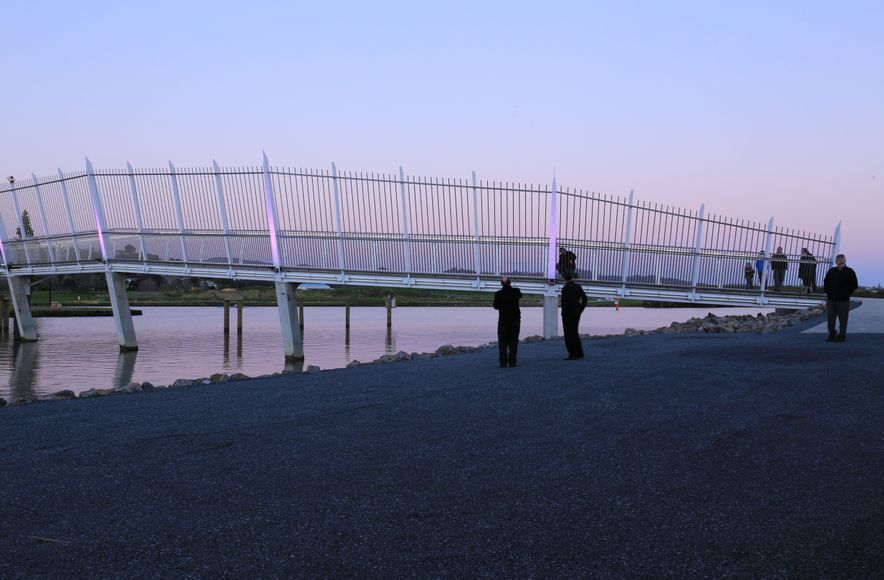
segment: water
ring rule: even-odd
[[[143,316],[133,317],[140,350],[136,353],[119,354],[112,317],[56,318],[36,318],[39,342],[15,344],[7,337],[0,338],[0,396],[7,398],[48,394],[61,389],[81,391],[91,388],[106,388],[134,381],[168,384],[179,378],[200,378],[219,372],[230,373],[240,372],[253,376],[280,371],[284,365],[278,317],[276,307],[246,307],[242,340],[237,339],[235,327],[227,340],[222,333],[223,308],[143,307]],[[344,337],[344,307],[309,307],[305,309],[304,364],[328,368],[341,368],[353,360],[370,361],[382,355],[403,350],[409,352],[430,352],[445,344],[474,346],[496,340],[496,313],[492,308],[466,307],[401,307],[393,310],[393,329],[388,333],[384,307],[352,307],[350,341]],[[712,312],[719,314],[756,314],[770,309],[700,308],[622,308],[592,308],[585,311],[580,332],[598,335],[621,333],[625,328],[652,329]],[[522,337],[542,333],[542,309],[523,308]],[[230,318],[235,325],[235,311]]]

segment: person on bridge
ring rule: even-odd
[[[756,259],[755,269],[757,273],[759,286],[763,286],[763,273],[766,259],[764,250],[759,252],[759,256],[757,260]]]
[[[807,248],[802,248],[799,266],[799,271],[798,275],[803,284],[805,293],[812,293],[816,292],[816,286],[815,282],[816,278],[817,260]]]
[[[788,268],[788,261],[787,257],[783,252],[782,246],[778,246],[776,252],[771,256],[770,265],[774,280],[774,291],[778,292],[782,290],[786,272]]]
[[[746,262],[744,269],[745,284],[747,289],[753,289],[753,282],[755,274],[755,271],[750,262]]]
[[[559,256],[556,268],[563,278],[565,278],[567,272],[573,276],[576,275],[576,254],[564,247],[559,247]]]
[[[522,294],[518,288],[513,287],[508,277],[504,276],[500,279],[502,288],[495,293],[493,307],[499,312],[498,327],[499,362],[501,368],[517,366],[517,355],[521,316],[519,304]]]
[[[561,315],[565,345],[569,356],[565,360],[576,360],[585,357],[579,333],[579,324],[581,316],[588,302],[587,296],[581,286],[574,281],[572,273],[568,272],[563,275],[566,282],[562,288],[561,299]]]
[[[846,340],[846,331],[850,306],[850,296],[858,287],[858,281],[854,270],[846,266],[846,258],[844,254],[837,254],[836,259],[836,266],[829,269],[824,279],[824,287],[827,297],[827,311],[828,333],[827,341],[842,342]],[[839,324],[839,333],[835,335],[835,320],[837,316]]]

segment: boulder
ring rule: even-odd
[[[106,388],[102,389],[96,389],[96,394],[99,396],[103,396],[112,395],[116,392],[113,388]]]
[[[356,360],[352,361],[346,365],[346,368],[352,368],[357,367],[362,365],[361,361]]]
[[[250,378],[249,376],[243,373],[233,373],[229,378],[230,381],[236,381],[245,380]]]
[[[131,382],[126,385],[117,387],[114,390],[115,393],[124,394],[130,394],[142,391],[142,387],[140,383],[136,382]]]
[[[523,342],[527,343],[544,341],[545,340],[543,336],[537,335],[527,336],[523,341]]]
[[[230,379],[229,375],[222,373],[216,373],[211,375],[210,380],[214,383],[219,383],[226,382]]]
[[[180,388],[193,386],[194,381],[189,379],[177,379],[172,383],[171,388]]]
[[[51,398],[56,399],[72,399],[78,397],[74,391],[67,389],[63,390],[57,391],[50,395]]]
[[[26,396],[24,397],[19,397],[12,400],[9,404],[11,406],[17,406],[30,404],[36,402],[36,399],[33,397]]]
[[[313,365],[308,365],[304,370],[303,372],[309,374],[317,373],[321,371],[321,367]]]
[[[152,383],[148,382],[144,382],[141,384],[143,392],[144,391],[151,391],[156,390],[157,386],[156,388]]]
[[[0,398],[0,407],[6,406],[7,402],[4,398]]]
[[[437,355],[443,356],[457,354],[457,350],[454,346],[450,345],[443,345],[435,351]]]

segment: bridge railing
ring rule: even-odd
[[[390,174],[372,174],[276,167],[213,167],[177,169],[170,164],[168,168],[84,171],[26,180],[0,188],[0,230],[4,263],[12,274],[22,268],[107,261],[218,266],[240,271],[251,268],[469,278],[505,275],[540,280],[550,277],[550,239],[576,253],[579,278],[601,284],[716,289],[745,292],[744,266],[761,260],[765,286],[770,286],[770,255],[781,245],[789,263],[784,285],[799,286],[802,247],[817,257],[817,283],[830,263],[837,244],[833,237],[784,229],[758,223],[635,201],[631,197],[617,197],[553,186],[461,179],[442,179]],[[758,290],[762,280],[754,276],[752,292]]]

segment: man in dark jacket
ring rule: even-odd
[[[517,367],[517,359],[518,339],[520,331],[520,309],[519,304],[522,294],[518,288],[512,287],[510,279],[504,276],[501,280],[502,288],[495,293],[493,307],[499,312],[498,329],[499,361],[501,367]]]
[[[778,292],[782,290],[786,272],[788,268],[788,261],[787,257],[783,252],[783,248],[780,246],[771,256],[770,263],[770,267],[773,274],[774,282],[774,291]]]
[[[812,293],[816,291],[816,277],[817,261],[815,257],[807,248],[802,248],[799,263],[799,277],[803,284],[805,293]]]
[[[559,247],[559,255],[556,267],[558,271],[563,277],[569,272],[572,276],[576,275],[576,254],[564,247]]]
[[[564,360],[576,360],[584,357],[584,353],[581,340],[579,336],[579,323],[581,315],[587,304],[587,297],[581,286],[574,282],[572,274],[568,272],[563,275],[566,282],[562,288],[561,299],[561,313],[565,345],[569,356]]]
[[[850,296],[858,287],[858,281],[854,270],[846,266],[846,257],[842,253],[836,256],[836,266],[829,269],[824,279],[824,287],[827,297],[828,336],[826,341],[843,342],[846,338],[846,332],[850,303]],[[836,315],[839,323],[839,334],[835,335],[835,323]]]

